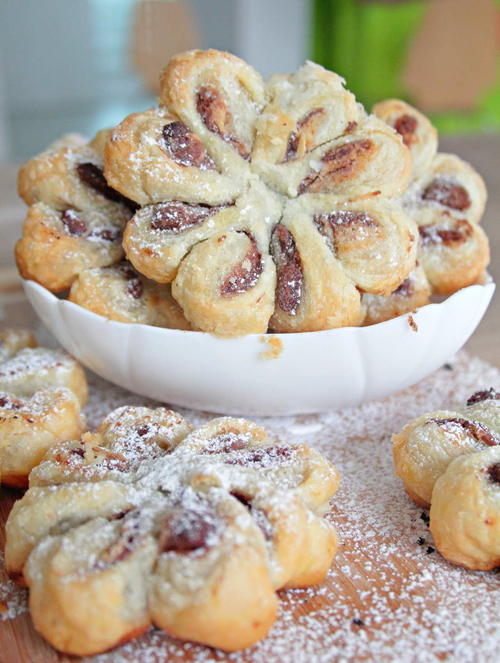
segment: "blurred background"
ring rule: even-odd
[[[182,0],[0,0],[0,161],[19,161],[30,157],[64,132],[77,131],[90,135],[102,127],[118,123],[127,113],[154,105],[159,71],[173,53],[192,47],[213,47],[228,50],[246,59],[266,77],[275,72],[292,71],[308,57],[343,75],[359,100],[369,106],[384,97],[404,97],[432,115],[442,132],[500,132],[500,88],[498,72],[498,52],[500,4],[499,0]]]

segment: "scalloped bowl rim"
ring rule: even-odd
[[[394,324],[396,320],[406,317],[415,311],[411,311],[381,322],[364,326],[347,326],[316,331],[302,332],[264,332],[232,337],[220,336],[207,332],[192,330],[185,330],[155,326],[142,323],[130,323],[109,319],[79,305],[69,300],[60,298],[43,286],[33,280],[21,279],[24,289],[31,288],[39,290],[48,298],[61,305],[76,309],[83,315],[87,315],[107,324],[118,325],[122,327],[140,327],[167,335],[193,335],[226,341],[232,341],[253,338],[259,339],[264,336],[283,338],[298,337],[308,337],[312,335],[332,335],[356,329],[357,333],[367,333],[371,330]],[[496,286],[494,281],[483,284],[476,284],[460,289],[439,302],[432,302],[420,307],[416,311],[443,306],[463,296],[464,291],[481,290],[490,289],[492,297]]]
[[[411,313],[423,332],[420,336],[411,331],[407,313],[383,322],[363,327],[347,327],[310,332],[248,334],[240,337],[219,337],[206,332],[173,329],[110,320],[65,299],[61,299],[36,282],[23,279],[23,287],[34,309],[60,343],[83,363],[106,379],[136,393],[180,406],[229,414],[254,415],[282,415],[318,412],[345,407],[388,395],[417,382],[447,361],[463,346],[483,317],[495,290],[495,283],[477,284],[459,290],[442,301],[428,304]],[[272,338],[279,338],[281,349],[272,360],[262,361],[262,351],[273,348],[262,343]],[[135,345],[132,357],[128,345],[139,337],[141,342]],[[167,353],[163,344],[169,341],[174,345],[173,352]],[[244,380],[234,376],[228,368],[243,372]],[[295,381],[308,384],[308,389],[289,383]],[[119,353],[119,343],[126,343],[126,352]],[[415,354],[419,355],[421,363],[416,362]],[[408,362],[404,351],[408,346]]]

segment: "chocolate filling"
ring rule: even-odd
[[[296,315],[301,300],[303,285],[303,273],[301,259],[292,233],[282,224],[278,223],[273,230],[271,238],[270,251],[273,257],[277,271],[276,298],[279,308],[290,315]]]
[[[152,214],[151,229],[174,233],[180,233],[204,221],[209,217],[214,215],[229,205],[211,206],[200,204],[190,204],[178,201],[170,201],[152,206]]]
[[[180,121],[175,121],[163,126],[162,135],[166,150],[168,155],[177,163],[184,166],[191,166],[199,168],[203,170],[212,170],[216,169],[215,164],[207,152],[202,142],[185,124]]]
[[[244,466],[259,467],[263,468],[272,467],[279,465],[284,461],[290,461],[293,457],[293,448],[289,446],[281,445],[266,447],[259,447],[248,450],[229,458],[225,462],[226,464]]]
[[[407,278],[399,286],[392,294],[397,295],[403,297],[411,297],[414,291],[413,286],[411,279]]]
[[[298,150],[301,137],[305,138],[305,152],[310,151],[314,146],[314,139],[316,131],[325,113],[324,108],[317,108],[308,112],[297,124],[296,130],[290,133],[286,149],[284,163],[294,159],[298,156]]]
[[[493,388],[491,388],[487,390],[482,390],[478,391],[471,395],[467,401],[467,406],[473,405],[482,402],[486,400],[500,400],[500,393]]]
[[[224,432],[210,439],[207,445],[203,450],[203,453],[207,454],[228,453],[241,450],[248,446],[248,441],[238,436],[238,434],[233,432]]]
[[[322,166],[319,171],[314,171],[301,182],[298,193],[302,194],[306,192],[320,192],[329,191],[332,184],[337,185],[356,176],[368,160],[374,153],[376,148],[373,142],[367,139],[361,139],[348,142],[330,149],[323,156],[321,160]]]
[[[500,462],[498,462],[488,467],[487,470],[488,477],[491,482],[498,484],[500,484]]]
[[[81,181],[93,189],[107,199],[114,202],[120,203],[128,207],[131,211],[135,211],[139,206],[133,201],[127,198],[108,185],[103,173],[102,169],[93,163],[89,162],[85,162],[77,165],[76,170]]]
[[[434,224],[429,224],[418,227],[422,245],[431,245],[441,243],[447,246],[464,243],[470,238],[473,233],[473,229],[470,223],[465,220],[457,220],[455,228],[449,229],[441,228]]]
[[[448,419],[431,419],[426,423],[433,423],[440,426],[446,430],[450,425],[460,427],[465,432],[479,442],[488,446],[496,446],[500,444],[500,440],[495,433],[491,431],[484,425],[478,422],[469,420],[462,418],[452,418]]]
[[[272,540],[273,534],[273,528],[272,524],[263,510],[255,507],[252,504],[252,500],[241,493],[237,492],[231,492],[230,494],[249,510],[256,524],[262,532],[266,540],[268,541]]]
[[[214,527],[209,516],[214,516],[207,510],[202,509],[199,513],[194,511],[189,511],[181,507],[177,507],[167,516],[163,522],[163,530],[160,536],[159,542],[161,552],[165,552],[188,553],[206,547],[209,535],[213,532]]]
[[[223,296],[229,296],[241,294],[255,286],[263,270],[263,264],[262,257],[255,240],[249,233],[245,233],[252,244],[241,262],[234,266],[232,270],[222,283],[220,287],[220,294]]]
[[[438,177],[431,182],[425,189],[422,194],[422,199],[436,202],[444,206],[461,211],[468,209],[471,205],[471,201],[468,192],[463,186],[443,178]]]
[[[80,237],[84,235],[87,231],[87,225],[78,215],[75,211],[71,209],[66,209],[61,214],[61,220],[66,231],[70,235],[76,237]]]
[[[404,144],[409,147],[416,142],[415,133],[418,125],[418,121],[415,117],[408,114],[404,114],[398,118],[394,124],[394,129],[402,136]]]
[[[211,86],[201,87],[196,98],[196,104],[197,110],[203,122],[209,131],[221,137],[221,139],[230,144],[244,159],[248,159],[250,152],[248,148],[238,139],[232,127],[232,119],[228,108],[222,96],[217,89]]]

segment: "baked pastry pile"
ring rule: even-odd
[[[309,61],[293,74],[272,76],[267,83],[247,63],[225,52],[195,50],[176,55],[162,73],[159,107],[127,116],[114,130],[100,132],[90,144],[68,137],[22,167],[19,178],[19,193],[31,207],[16,252],[20,272],[56,292],[71,287],[69,299],[110,319],[205,331],[225,337],[251,333],[311,331],[377,322],[427,303],[431,293],[448,294],[479,279],[488,262],[488,240],[478,225],[486,198],[483,181],[468,164],[451,155],[437,154],[437,133],[425,116],[397,99],[381,102],[369,116],[337,75]],[[136,269],[133,285],[115,277]],[[110,268],[123,258],[123,249],[127,260],[118,272]]]
[[[484,272],[489,262],[489,246],[487,236],[479,225],[484,211],[487,195],[484,181],[471,165],[452,154],[439,153],[437,131],[424,115],[408,104],[400,100],[390,99],[373,106],[373,112],[400,133],[411,154],[412,162],[412,173],[409,186],[398,199],[405,211],[417,224],[419,235],[417,258],[417,267],[389,298],[363,295],[363,302],[366,307],[365,324],[379,322],[412,310],[429,302],[432,294],[449,295],[464,287],[484,281]]]
[[[416,504],[430,509],[430,529],[437,548],[443,556],[455,563],[471,569],[490,570],[500,565],[500,392],[492,388],[474,393],[468,400],[466,407],[458,411],[439,411],[427,414],[407,424],[400,433],[393,436],[393,451],[396,474],[403,480],[407,493]]]
[[[271,439],[263,428],[242,419],[218,418],[195,430],[180,414],[161,408],[121,407],[106,417],[95,433],[85,433],[80,440],[52,447],[41,464],[31,472],[29,490],[13,507],[6,526],[5,563],[9,572],[30,587],[30,610],[35,627],[54,647],[66,653],[84,655],[104,651],[144,632],[152,622],[175,637],[198,642],[231,651],[251,645],[264,636],[276,618],[278,603],[275,591],[282,587],[305,587],[324,579],[338,544],[334,528],[321,516],[338,486],[338,474],[322,455],[302,443],[294,446]]]
[[[52,445],[72,439],[84,431],[84,421],[80,410],[87,401],[87,383],[83,369],[75,360],[63,351],[37,347],[37,341],[28,331],[10,329],[0,332],[0,476],[2,483],[19,488],[27,487],[29,473]]]

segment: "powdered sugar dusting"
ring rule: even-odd
[[[300,663],[365,660],[416,662],[447,660],[471,662],[495,660],[500,640],[498,574],[465,571],[448,563],[435,551],[424,513],[406,498],[400,481],[393,475],[389,436],[409,420],[427,411],[464,405],[474,391],[500,386],[500,371],[462,352],[453,361],[416,386],[389,398],[336,413],[259,420],[285,443],[307,442],[316,447],[335,463],[342,475],[341,487],[334,499],[335,506],[329,516],[339,530],[341,545],[327,581],[319,587],[281,592],[281,614],[267,638],[250,650],[229,655],[192,644],[181,644],[155,629],[139,639],[108,653],[83,660],[95,663],[119,663],[130,661],[142,663],[228,661],[236,663]],[[131,394],[91,376],[90,402],[85,411],[90,425],[94,428],[110,410],[123,404],[152,405],[151,401]],[[197,426],[213,416],[202,412],[182,411]],[[19,598],[19,613],[24,609]]]
[[[4,569],[4,555],[0,552],[0,621],[13,619],[22,614],[28,610],[27,600],[28,596],[27,590],[23,589],[18,586],[11,580],[7,576]]]

